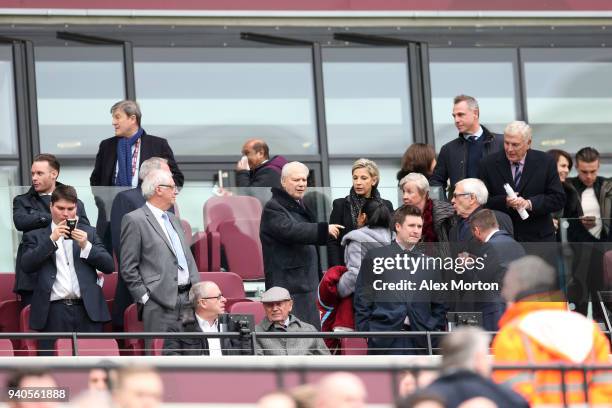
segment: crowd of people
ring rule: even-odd
[[[568,178],[574,160],[566,151],[532,149],[532,128],[522,120],[509,123],[501,136],[482,126],[477,99],[461,94],[454,99],[452,114],[459,136],[442,146],[437,159],[433,147],[419,142],[407,147],[397,177],[402,204],[397,209],[379,193],[380,173],[375,162],[361,157],[351,166],[352,184],[347,196],[333,201],[329,222],[319,221],[306,196],[310,170],[305,164],[270,155],[268,145],[261,139],[246,140],[235,171],[238,187],[264,187],[272,189],[261,215],[260,234],[266,290],[261,299],[266,317],[253,328],[258,332],[312,332],[327,330],[441,332],[449,330],[449,316],[465,313],[475,316],[472,323],[497,334],[493,344],[496,362],[535,362],[608,363],[609,343],[596,324],[586,318],[588,307],[609,284],[604,279],[603,262],[612,216],[612,182],[598,175],[601,159],[596,149],[586,146],[574,156],[578,177]],[[111,318],[115,330],[122,331],[124,310],[134,302],[146,332],[220,332],[226,301],[220,287],[210,281],[202,281],[179,219],[172,210],[184,179],[166,139],[147,134],[140,123],[142,115],[136,101],[118,101],[110,110],[116,135],[101,142],[90,181],[91,186],[112,186],[128,188],[112,197],[97,192],[98,220],[94,229],[74,188],[59,183],[60,162],[51,154],[40,154],[33,159],[31,190],[13,199],[14,226],[24,234],[16,259],[15,290],[24,306],[31,306],[30,328],[44,332],[98,332]],[[317,338],[258,338],[254,346],[247,339],[183,338],[166,339],[163,354],[194,355],[244,354],[253,349],[260,355],[336,354],[338,343]],[[367,346],[369,354],[418,354],[428,351],[425,337],[368,337]],[[119,276],[112,312],[105,303],[97,272],[110,273],[116,269],[112,256],[117,260]],[[509,374],[499,378],[510,383],[530,402],[550,399],[533,384],[528,386]],[[451,395],[453,380],[469,381],[468,376],[452,372],[433,383],[431,392]],[[558,241],[573,242],[574,261],[567,270],[560,266]],[[457,341],[480,346],[489,342],[479,334],[468,332]],[[590,376],[591,401],[601,398],[598,376],[605,377],[610,372]],[[527,336],[537,350],[518,352],[517,337]],[[489,367],[470,367],[479,382],[489,377]],[[400,282],[412,289],[397,291],[376,289]],[[454,285],[460,276],[462,288],[444,292],[430,288]],[[593,306],[591,317],[603,322],[606,310]],[[40,355],[53,348],[48,339],[39,341]],[[483,267],[476,271],[464,267],[481,259]],[[442,188],[445,197],[433,197],[431,187]],[[468,289],[484,281],[492,290]],[[552,341],[568,337],[583,346]],[[403,267],[386,261],[404,259]],[[602,390],[612,402],[609,385]],[[327,254],[326,263],[320,258],[324,246]],[[409,272],[406,266],[409,258],[415,267]]]

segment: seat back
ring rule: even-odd
[[[30,304],[21,310],[19,320],[19,331],[24,333],[31,332],[36,332],[30,328],[29,323],[31,307]],[[20,348],[25,356],[37,356],[37,339],[22,339]]]
[[[144,327],[143,322],[138,320],[137,304],[133,302],[124,312],[124,332],[144,332]],[[125,339],[126,354],[130,355],[142,355],[144,348],[144,339]]]
[[[21,309],[21,302],[16,300],[6,300],[1,302],[0,303],[0,332],[11,333],[15,333],[20,331],[20,323],[19,321]],[[10,341],[12,345],[11,352],[12,354],[14,350],[19,350],[21,347],[21,339],[11,339]]]
[[[262,303],[257,301],[250,301],[246,302],[244,301],[240,301],[233,304],[229,307],[229,313],[236,314],[250,314],[254,316],[254,321],[256,325],[262,321],[265,316],[264,308]]]
[[[209,252],[207,234],[204,232],[196,232],[192,238],[192,245],[191,249],[199,272],[210,271],[209,260]]]
[[[258,280],[264,278],[264,270],[262,248],[259,236],[260,224],[260,220],[242,220],[238,222],[234,221],[227,221],[221,222],[218,226],[218,230],[221,242],[225,252],[229,270],[237,274],[244,280]]]
[[[115,339],[77,339],[77,346],[76,355],[81,356],[120,356],[118,345]],[[73,343],[72,339],[59,339],[55,341],[54,354],[56,356],[73,356]]]
[[[109,300],[114,299],[117,285],[118,275],[117,271],[109,274],[98,273],[98,277],[103,279],[103,283],[102,288],[104,299],[108,301]]]
[[[16,295],[13,290],[15,283],[15,273],[0,273],[0,302],[7,300],[15,300],[17,299]]]
[[[3,357],[10,356],[14,356],[14,347],[12,341],[8,339],[0,339],[0,356]]]
[[[240,276],[232,272],[200,272],[200,281],[211,281],[217,284],[226,299],[246,299],[243,282]]]
[[[262,207],[260,202],[257,198],[249,196],[223,196],[219,197],[211,197],[205,203],[203,207],[203,218],[205,227],[207,232],[217,230],[220,222],[227,221],[242,220],[246,219],[257,220],[261,220]]]
[[[151,345],[152,349],[152,353],[151,354],[155,356],[161,356],[163,351],[164,339],[156,338],[157,339],[153,339]]]
[[[368,347],[367,342],[365,338],[351,337],[353,338],[341,338],[340,343],[340,355],[367,355]]]

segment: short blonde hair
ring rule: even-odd
[[[366,169],[371,177],[377,179],[373,186],[377,186],[380,180],[380,174],[379,169],[376,163],[372,160],[364,158],[360,158],[355,161],[352,166],[351,175],[355,170],[363,168]]]
[[[506,126],[504,130],[504,134],[517,135],[523,136],[523,141],[528,142],[532,140],[532,130],[530,126],[526,122],[522,121],[513,121]]]

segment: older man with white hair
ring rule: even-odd
[[[147,202],[142,207],[125,215],[122,221],[120,241],[121,260],[120,272],[133,298],[138,304],[142,317],[145,332],[164,332],[170,327],[177,325],[183,310],[189,306],[188,293],[192,285],[200,280],[198,270],[188,245],[185,241],[183,229],[179,220],[168,210],[174,205],[178,190],[170,172],[162,170],[154,170],[144,179],[142,185],[142,192]],[[152,341],[146,339],[145,344],[148,350]]]
[[[531,127],[523,121],[514,121],[507,125],[504,132],[504,151],[489,156],[482,162],[480,170],[480,178],[486,186],[489,193],[487,207],[496,210],[507,213],[513,221],[515,239],[520,242],[555,242],[555,233],[551,213],[561,210],[565,203],[565,194],[559,178],[555,160],[549,155],[544,152],[531,149],[532,137]],[[516,197],[508,196],[504,187],[507,183],[516,193]],[[522,209],[527,211],[528,218],[522,219],[519,213]]]
[[[263,253],[266,289],[276,286],[283,287],[290,291],[294,304],[293,311],[296,316],[320,329],[320,319],[316,304],[316,292],[320,277],[318,250],[317,245],[326,245],[329,236],[338,237],[340,225],[317,222],[314,214],[304,203],[304,196],[307,189],[308,167],[299,162],[290,162],[283,167],[281,174],[282,189],[272,187],[273,196],[264,207],[261,220],[260,235]]]

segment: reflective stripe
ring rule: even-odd
[[[518,383],[532,383],[534,378],[533,379],[533,374],[528,372],[523,372],[516,374],[503,380],[504,383],[509,385],[512,386]]]
[[[535,388],[537,393],[544,392],[556,392],[561,393],[562,389],[561,383],[557,383],[551,384],[552,383],[544,384],[538,383],[540,384],[535,384]],[[584,385],[581,383],[570,383],[566,382],[565,385],[566,392],[576,392],[580,391],[582,394],[584,391]]]
[[[593,384],[612,384],[612,372],[598,372],[596,373],[591,375],[590,383]]]

